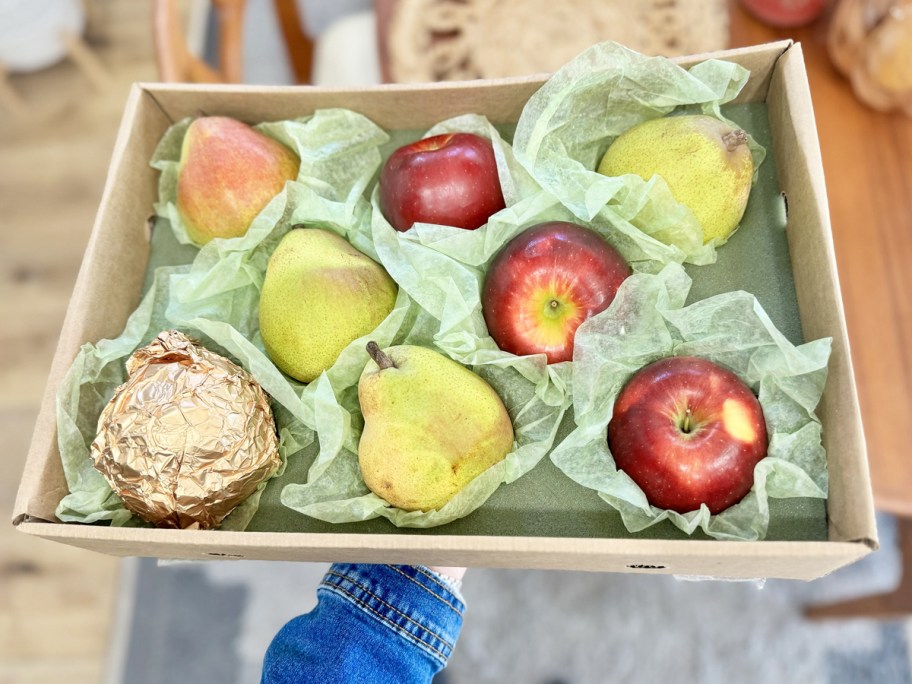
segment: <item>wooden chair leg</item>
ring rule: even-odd
[[[313,54],[314,48],[313,42],[307,34],[304,19],[300,14],[295,0],[274,0],[274,6],[283,35],[289,60],[296,78],[296,82],[300,84],[310,84],[312,79]]]
[[[890,592],[827,605],[810,606],[805,609],[805,616],[810,619],[870,618],[875,619],[900,619],[912,616],[912,518],[898,518],[898,540],[901,562],[901,575],[899,584],[896,589]]]
[[[111,85],[111,78],[109,73],[98,58],[80,37],[71,33],[64,33],[62,39],[69,56],[96,90],[103,91]]]
[[[6,109],[15,117],[22,120],[28,116],[28,109],[25,102],[16,90],[9,83],[7,70],[0,63],[0,104]]]
[[[219,31],[219,64],[221,76],[229,83],[241,83],[243,78],[243,61],[242,56],[243,24],[246,6],[246,0],[214,0],[215,4],[218,9],[217,16]]]

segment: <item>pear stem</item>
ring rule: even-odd
[[[733,152],[740,146],[747,143],[748,139],[747,133],[741,129],[735,129],[722,136],[722,140],[729,152]]]
[[[380,349],[376,342],[370,341],[366,346],[368,352],[371,357],[380,368],[382,370],[396,367],[392,359]]]

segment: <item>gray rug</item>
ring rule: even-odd
[[[448,684],[524,683],[535,684],[582,684],[610,682],[661,682],[813,684],[912,684],[912,620],[891,622],[860,620],[813,623],[803,620],[801,606],[888,590],[897,582],[899,572],[892,518],[880,517],[879,524],[883,548],[857,564],[816,582],[689,582],[665,576],[600,574],[470,569],[463,589],[469,607],[463,632],[443,680]],[[289,619],[314,607],[315,589],[327,565],[319,564],[219,561],[165,565],[147,560],[129,560],[119,628],[123,653],[115,654],[109,681],[148,684],[182,682],[257,683],[264,651],[273,635]]]

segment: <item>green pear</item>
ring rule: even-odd
[[[634,174],[648,181],[654,174],[662,177],[676,200],[690,209],[702,227],[704,243],[716,238],[722,245],[736,229],[744,213],[752,185],[753,163],[746,133],[713,117],[704,115],[690,115],[652,119],[639,124],[620,135],[609,147],[598,168],[598,172],[610,176]]]
[[[458,363],[430,349],[409,345],[395,346],[382,351],[373,341],[367,345],[371,357],[359,380],[358,395],[364,419],[364,429],[357,450],[363,479],[372,492],[399,509],[427,511],[440,508],[479,474],[505,458],[513,446],[513,429],[509,414],[496,391],[480,377]]]
[[[238,237],[245,234],[254,218],[283,188],[286,182],[297,177],[300,162],[296,154],[284,145],[241,122],[227,117],[202,117],[193,121],[186,131],[182,145],[177,184],[177,207],[189,235],[195,243],[202,245],[217,237],[224,238]]]
[[[268,355],[283,372],[303,382],[310,382],[335,363],[343,349],[356,339],[371,332],[387,317],[394,307],[398,288],[383,267],[355,248],[342,237],[327,230],[312,228],[295,228],[284,236],[269,260],[260,296],[259,315],[260,332]]]

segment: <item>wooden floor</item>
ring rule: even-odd
[[[26,123],[17,123],[0,110],[0,271],[0,349],[0,437],[5,456],[0,461],[0,519],[9,519],[15,489],[55,342],[96,209],[128,83],[155,78],[148,35],[148,4],[125,0],[96,3],[108,15],[96,18],[107,30],[96,36],[99,53],[113,74],[114,85],[104,93],[95,92],[72,66],[63,65],[30,77],[13,79],[33,111]],[[837,251],[864,418],[873,461],[879,506],[899,512],[911,505],[908,486],[895,474],[904,466],[909,473],[907,442],[912,431],[912,121],[898,116],[875,114],[857,104],[844,81],[832,72],[813,30],[797,34],[805,41],[830,196]],[[101,678],[119,564],[113,559],[26,537],[0,524],[0,684],[49,682],[96,683]],[[742,22],[736,24],[739,42],[760,42],[781,37],[779,33]]]
[[[0,520],[9,522],[15,493],[52,354],[99,201],[120,116],[131,81],[156,78],[148,30],[148,4],[129,0],[93,4],[94,47],[112,75],[112,85],[98,93],[75,66],[65,63],[29,77],[13,77],[12,84],[26,102],[30,113],[22,122],[0,107],[0,321],[0,440],[5,452],[0,462]],[[119,568],[119,560],[24,536],[4,521],[0,526],[0,684],[97,683],[101,681]]]

